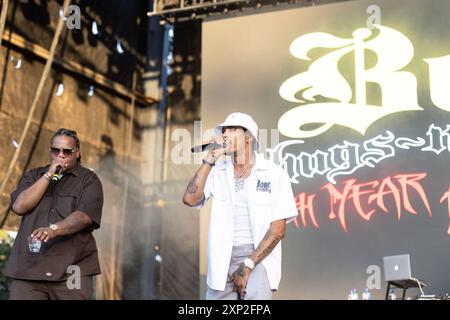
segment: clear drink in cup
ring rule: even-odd
[[[29,235],[28,240],[29,251],[33,253],[38,253],[40,250],[42,243],[42,241],[34,237],[30,236]]]

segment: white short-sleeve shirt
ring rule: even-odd
[[[209,174],[204,188],[205,201],[196,207],[201,208],[209,198],[213,197],[208,236],[208,268],[207,283],[209,287],[215,290],[224,290],[226,283],[231,256],[233,241],[235,191],[234,186],[234,169],[230,158],[222,161],[218,161]],[[294,218],[298,214],[292,189],[288,175],[279,166],[255,153],[256,159],[252,174],[245,180],[249,187],[248,198],[249,212],[252,229],[252,234],[255,248],[258,246],[269,229],[272,221]],[[269,255],[261,262],[265,268],[271,289],[277,290],[281,277],[281,242],[279,242]]]

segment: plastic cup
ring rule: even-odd
[[[40,250],[42,243],[42,241],[34,237],[30,236],[28,238],[28,243],[29,251],[33,253],[38,253]]]

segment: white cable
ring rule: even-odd
[[[411,280],[413,280],[417,282],[419,289],[421,293],[421,297],[425,296],[424,292],[423,292],[421,284],[419,280],[415,278],[411,278]]]

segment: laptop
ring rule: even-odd
[[[387,256],[383,257],[384,271],[385,281],[394,281],[411,279],[410,256],[409,254],[402,254],[404,255]]]

